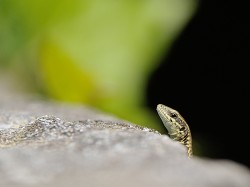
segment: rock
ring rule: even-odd
[[[250,187],[250,173],[247,168],[231,161],[219,160],[211,160],[194,157],[190,159],[187,156],[185,147],[173,141],[167,136],[150,129],[141,127],[130,123],[85,107],[79,106],[57,104],[49,102],[33,101],[29,99],[17,100],[13,98],[9,100],[0,99],[0,171],[1,175],[0,186],[16,187],[33,186],[61,187],[72,186],[76,187],[85,186],[100,186],[104,187],[117,186],[123,187],[128,186],[133,187],[142,186],[147,187],[151,186],[162,187],[170,186],[179,187],[183,186],[188,187],[218,187],[222,186],[229,187]]]

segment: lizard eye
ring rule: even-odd
[[[173,118],[176,118],[178,116],[174,113],[172,113],[169,115]]]
[[[185,127],[181,127],[180,130],[180,131],[184,131],[185,129]]]

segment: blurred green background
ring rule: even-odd
[[[162,56],[167,53],[169,48],[193,14],[197,5],[197,0],[146,0],[142,1],[128,0],[73,0],[69,1],[63,0],[0,0],[0,73],[7,72],[17,80],[23,89],[30,93],[36,93],[46,99],[50,99],[76,103],[92,106],[132,122],[152,128],[163,132],[163,125],[159,124],[156,114],[145,107],[145,90],[148,78],[158,65]]]

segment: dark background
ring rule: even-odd
[[[250,167],[250,127],[250,70],[249,66],[250,58],[250,4],[242,1],[218,1],[208,0],[206,1],[200,1],[200,5],[197,12],[176,41],[168,55],[162,59],[161,65],[152,75],[149,81],[148,88],[148,104],[154,111],[157,104],[161,103],[171,107],[179,111],[186,120],[190,126],[195,143],[194,148],[194,153],[203,156],[215,158],[224,158],[233,160],[244,164]]]

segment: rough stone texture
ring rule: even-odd
[[[222,186],[229,187],[250,187],[250,173],[248,169],[240,165],[230,161],[220,160],[208,160],[195,157],[188,159],[186,153],[185,148],[181,145],[171,140],[165,135],[161,135],[154,131],[147,128],[143,128],[87,108],[76,106],[69,106],[44,102],[35,102],[28,99],[22,99],[12,96],[7,96],[0,91],[0,186],[17,187],[15,186],[61,187],[72,186],[76,187],[85,186],[122,186],[130,186],[134,187],[141,186],[147,187],[151,186],[188,187],[218,187]]]

